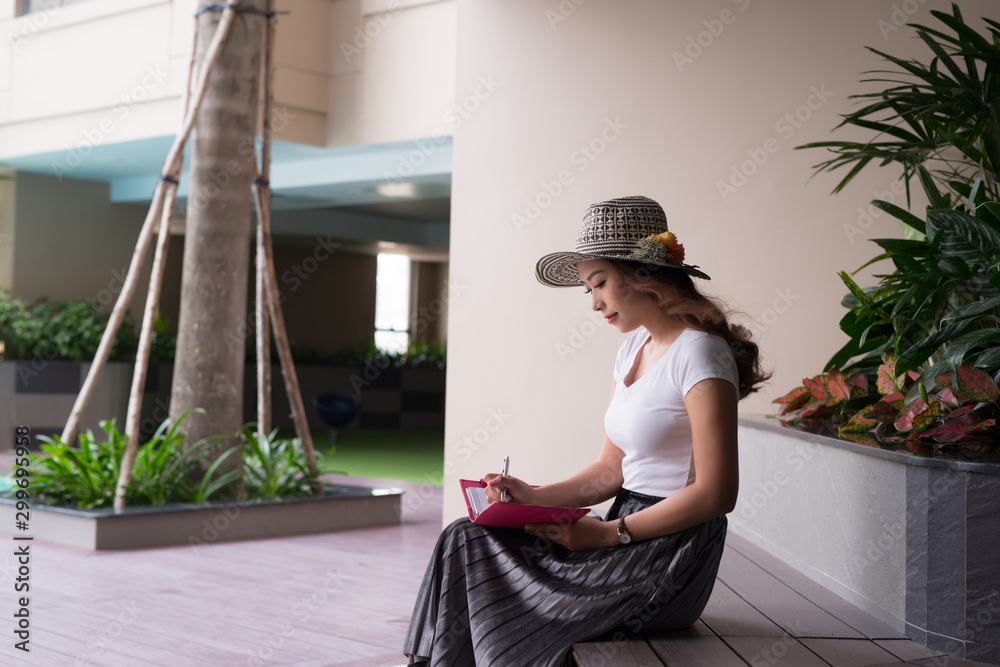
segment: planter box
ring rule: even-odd
[[[179,505],[162,508],[130,508],[118,515],[109,509],[86,511],[39,505],[30,507],[29,529],[21,535],[91,550],[108,550],[178,545],[203,546],[212,542],[274,537],[401,523],[400,506],[402,491],[394,488],[378,489],[328,484],[326,496],[319,498],[311,497],[279,502],[243,504],[228,502],[213,503],[207,506]],[[0,525],[15,527],[14,500],[0,499]]]
[[[883,622],[930,648],[965,658],[1000,663],[1000,571],[995,566],[1000,540],[996,509],[1000,491],[1000,464],[920,457],[861,445],[783,427],[777,420],[742,416],[739,429],[741,490],[736,509],[729,516],[729,528]]]
[[[312,398],[319,394],[333,391],[357,396],[364,403],[359,416],[348,428],[376,429],[444,429],[444,406],[446,370],[427,368],[379,368],[374,365],[353,367],[342,367],[311,365],[296,365],[296,371],[310,427],[314,429],[326,428],[311,404]],[[274,426],[280,428],[294,428],[279,365],[273,365],[272,370],[272,417]],[[256,420],[256,367],[247,365],[245,381],[244,407],[245,421]]]
[[[31,360],[29,361],[0,361],[0,451],[13,449],[15,427],[29,425],[33,436],[61,434],[90,366],[89,363],[61,361]],[[81,422],[80,431],[99,430],[99,421],[114,417],[122,425],[127,408],[128,393],[132,377],[132,364],[111,361],[106,366],[96,387],[88,410]]]

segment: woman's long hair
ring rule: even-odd
[[[689,275],[677,269],[622,260],[608,259],[609,263],[622,275],[630,286],[637,291],[650,295],[661,309],[671,324],[694,329],[719,336],[727,342],[734,356],[738,372],[740,399],[759,390],[759,385],[772,376],[761,367],[758,346],[751,339],[750,330],[740,325],[733,325],[728,322],[724,308],[714,299],[700,293]]]

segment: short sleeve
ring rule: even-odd
[[[690,340],[679,359],[678,378],[682,393],[685,397],[692,387],[700,381],[711,378],[721,378],[729,381],[739,393],[739,376],[734,356],[727,342],[719,336],[698,332],[698,334]]]

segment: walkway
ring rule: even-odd
[[[30,568],[31,653],[27,655],[13,648],[14,579],[18,576],[13,547],[0,549],[0,664],[46,667],[120,666],[125,667],[192,667],[209,666],[386,667],[406,662],[400,650],[417,590],[441,526],[442,491],[439,487],[396,481],[363,480],[330,475],[332,482],[404,487],[404,525],[307,536],[113,552],[91,552],[47,542],[32,542]],[[14,545],[10,533],[0,532],[0,544]]]
[[[16,564],[13,545],[0,550],[0,620],[0,664],[54,667],[113,666],[132,667],[269,666],[324,667],[391,667],[405,662],[400,649],[417,589],[441,525],[442,489],[430,485],[329,476],[334,482],[404,487],[404,525],[297,537],[115,552],[90,552],[46,542],[32,542],[30,565],[30,655],[13,649]],[[731,538],[711,603],[694,631],[666,639],[607,645],[589,644],[579,649],[599,665],[774,666],[901,664],[907,658],[912,664],[946,666],[975,664],[935,656],[737,538]],[[0,542],[14,545],[9,533],[0,532]]]

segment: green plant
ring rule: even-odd
[[[836,155],[815,166],[816,173],[851,166],[850,170],[834,189],[834,193],[841,191],[864,167],[873,161],[880,166],[896,162],[902,166],[909,198],[909,180],[917,175],[923,184],[936,181],[940,190],[952,192],[944,200],[931,203],[936,208],[953,208],[959,199],[970,199],[971,185],[979,172],[979,185],[988,200],[999,200],[996,177],[1000,159],[1000,123],[996,105],[1000,97],[1000,23],[984,18],[989,35],[985,37],[966,24],[957,5],[953,3],[952,14],[936,11],[930,13],[955,35],[916,24],[910,24],[935,56],[929,63],[902,59],[869,47],[870,51],[896,66],[898,70],[877,70],[865,73],[879,76],[862,81],[894,84],[881,91],[850,96],[870,103],[845,116],[839,127],[849,125],[876,132],[876,138],[866,142],[828,141],[805,144],[797,149],[825,148]]]
[[[41,437],[43,455],[32,455],[32,491],[39,502],[89,509],[110,507],[113,502],[126,440],[116,427],[114,420],[100,422],[105,438],[97,438],[91,430],[79,436],[80,448],[73,448],[57,437]],[[211,454],[212,441],[201,441],[186,449],[179,428],[186,414],[174,423],[164,422],[151,439],[140,447],[136,455],[131,483],[127,489],[126,498],[128,506],[160,506],[172,503],[203,503],[239,476],[235,470],[216,476],[219,466],[234,450],[227,451],[215,460],[205,475],[198,480],[191,473],[194,465]]]
[[[996,403],[996,385],[1000,375],[1000,203],[980,202],[975,216],[951,209],[930,210],[925,222],[884,202],[877,202],[922,234],[918,240],[873,239],[885,252],[867,264],[891,259],[895,272],[878,275],[879,285],[862,289],[843,271],[840,275],[850,291],[841,303],[850,310],[839,323],[850,341],[827,362],[824,374],[804,381],[803,386],[776,400],[783,405],[782,420],[805,424],[825,419],[838,429],[842,437],[891,443],[903,438],[941,444],[984,439],[1000,442],[1000,411]],[[877,384],[879,393],[867,388]]]
[[[188,413],[184,413],[175,423],[163,422],[149,441],[139,448],[134,461],[130,490],[135,496],[127,496],[128,505],[140,505],[161,506],[176,502],[205,503],[240,477],[239,470],[229,470],[218,475],[219,468],[231,456],[238,453],[238,447],[233,447],[219,455],[208,467],[204,474],[194,474],[197,465],[212,454],[213,448],[220,438],[218,436],[197,442],[185,448],[185,438],[178,428]]]
[[[291,351],[295,362],[305,364],[347,366],[364,366],[369,364],[381,369],[392,367],[429,368],[445,369],[447,362],[447,349],[445,343],[435,340],[429,341],[425,338],[411,339],[405,352],[386,352],[378,349],[373,338],[358,344],[331,354],[300,346],[293,346]],[[255,351],[251,346],[247,346],[247,362],[255,360]],[[276,357],[277,351],[272,349],[272,358]]]
[[[871,160],[902,163],[904,179],[917,175],[930,204],[925,220],[885,201],[871,203],[899,219],[908,239],[873,239],[883,252],[858,270],[885,259],[893,262],[893,273],[878,274],[879,284],[862,289],[846,271],[839,274],[850,292],[841,303],[849,310],[839,323],[850,341],[828,361],[823,374],[804,380],[803,385],[775,401],[784,404],[780,418],[793,423],[826,421],[844,437],[875,443],[927,442],[939,445],[958,442],[1000,442],[997,384],[1000,378],[1000,202],[996,202],[996,168],[1000,157],[996,111],[1000,98],[1000,25],[988,20],[992,42],[966,26],[956,5],[952,14],[931,13],[956,32],[957,38],[915,25],[936,56],[928,66],[879,53],[915,78],[877,94],[856,96],[880,100],[846,117],[843,122],[895,137],[897,141],[819,142],[800,148],[826,147],[838,155],[816,166],[816,172],[854,165],[834,191],[838,192]],[[880,112],[889,112],[888,118],[872,119]],[[939,163],[933,172],[924,163]]]
[[[82,361],[91,359],[99,344],[108,318],[101,314],[93,303],[79,301],[67,303],[42,298],[28,304],[18,299],[12,299],[6,292],[0,292],[0,340],[4,340],[4,356],[10,359],[28,359],[37,358]],[[134,353],[133,323],[126,319],[112,350],[113,355]]]
[[[978,209],[979,217],[956,210],[930,210],[925,223],[912,215],[899,211],[905,222],[925,235],[920,240],[878,239],[872,240],[885,251],[864,266],[883,260],[891,260],[895,269],[892,273],[875,275],[880,281],[877,286],[861,289],[845,271],[839,274],[850,291],[841,303],[850,310],[840,321],[841,329],[852,339],[828,362],[827,367],[840,366],[846,371],[874,373],[884,352],[889,351],[895,357],[898,375],[920,368],[926,369],[923,385],[929,390],[938,374],[953,370],[956,363],[974,365],[994,374],[1000,367],[1000,358],[995,341],[1000,338],[1000,223],[1000,204],[985,201]]]
[[[3,343],[3,357],[7,359],[31,359],[89,361],[93,359],[108,322],[108,315],[101,312],[94,301],[79,301],[61,302],[42,298],[29,303],[13,298],[6,291],[0,291],[0,339]],[[111,359],[126,360],[134,358],[138,341],[135,324],[130,315],[125,316],[111,351]],[[166,323],[158,317],[154,330],[151,352],[151,361],[163,361],[172,359],[176,340],[166,335]]]
[[[176,337],[168,335],[168,322],[158,312],[154,321],[153,332],[150,344],[150,354],[149,358],[151,362],[168,362],[174,359],[176,351]]]
[[[106,439],[97,439],[90,430],[80,435],[80,447],[76,450],[58,438],[41,437],[44,456],[31,455],[33,478],[31,489],[36,501],[46,504],[60,504],[83,509],[91,509],[111,506],[125,444],[112,421],[103,421],[100,426],[106,434]]]
[[[405,356],[405,364],[412,367],[445,368],[447,363],[447,351],[446,344],[437,340],[428,341],[422,338],[415,340],[411,339]]]
[[[301,442],[298,438],[290,439],[277,439],[277,428],[269,434],[261,434],[255,431],[255,424],[247,424],[241,431],[241,437],[245,443],[244,456],[244,482],[247,496],[259,500],[269,500],[312,495],[312,482],[316,476],[307,467]]]

